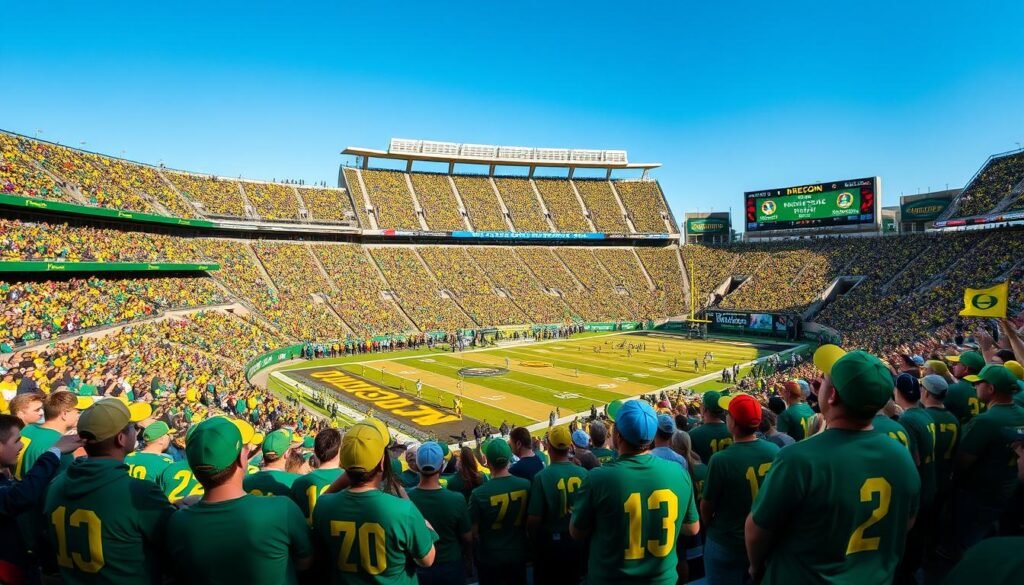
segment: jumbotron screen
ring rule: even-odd
[[[833,226],[848,226],[862,224],[872,224],[876,222],[876,198],[877,178],[864,178],[749,192],[745,192],[746,230],[751,232],[770,230],[813,228]]]

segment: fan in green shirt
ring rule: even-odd
[[[954,519],[960,546],[965,550],[990,534],[1005,507],[1011,499],[1017,484],[1016,471],[1017,455],[1011,447],[1010,435],[1024,425],[1024,409],[1014,403],[1011,398],[1016,389],[1017,378],[1003,365],[988,365],[976,376],[968,376],[964,378],[975,385],[979,398],[986,406],[986,410],[965,426],[954,462],[954,483],[957,487],[956,508],[964,512]]]
[[[879,413],[873,418],[872,423],[875,432],[886,436],[896,441],[908,450],[908,454],[916,452],[916,445],[912,435],[909,435],[906,428],[898,422],[883,413]]]
[[[157,483],[162,489],[168,500],[172,503],[176,503],[188,497],[203,496],[203,487],[196,479],[186,459],[182,459],[167,466],[161,474]],[[185,433],[185,446],[187,451],[188,442],[198,425],[191,425]]]
[[[313,443],[314,454],[320,465],[311,472],[294,480],[290,489],[290,496],[300,508],[308,524],[312,525],[313,512],[319,498],[326,490],[343,472],[339,465],[340,459],[341,434],[337,429],[329,428],[317,434]]]
[[[971,548],[945,578],[944,584],[949,585],[975,585],[980,582],[986,585],[1015,585],[1019,583],[1024,572],[1024,557],[1021,553],[1024,548],[1024,537],[994,537],[986,539]]]
[[[491,479],[473,491],[468,502],[473,532],[478,544],[477,564],[481,582],[491,582],[502,576],[510,582],[525,582],[525,566],[528,559],[528,551],[526,533],[526,514],[531,481],[511,475],[509,469],[512,453],[509,443],[500,437],[486,443],[485,452],[488,467],[491,471]]]
[[[333,584],[417,584],[415,566],[429,567],[434,562],[435,554],[432,535],[423,516],[412,502],[381,492],[380,486],[385,464],[389,465],[386,455],[386,447],[390,438],[369,422],[356,424],[348,430],[342,441],[340,461],[350,485],[348,490],[322,495],[314,511],[313,526],[314,539],[320,558],[324,560],[325,577]]]
[[[616,412],[612,439],[619,452],[619,458],[613,462],[590,471],[576,495],[570,526],[572,537],[589,540],[588,583],[599,585],[610,583],[645,583],[657,585],[668,585],[677,583],[677,545],[680,535],[692,536],[699,531],[699,519],[689,475],[681,472],[677,464],[650,455],[648,450],[657,430],[657,417],[652,407],[643,400],[630,400]]]
[[[171,570],[178,582],[200,585],[243,583],[250,585],[294,585],[298,583],[298,573],[310,568],[313,550],[309,530],[297,505],[289,498],[264,498],[247,495],[243,488],[248,456],[248,445],[254,430],[245,421],[214,416],[196,425],[186,444],[186,458],[204,489],[203,499],[196,504],[175,512],[167,525],[167,556],[174,560]]]
[[[247,475],[244,482],[244,487],[247,492],[253,495],[264,496],[291,496],[291,486],[300,475],[285,471],[288,456],[292,449],[302,444],[302,439],[297,437],[292,431],[286,428],[282,428],[267,434],[263,442],[262,451],[264,466],[259,472]]]
[[[146,443],[142,451],[137,451],[125,457],[125,462],[129,468],[129,473],[132,477],[152,481],[162,488],[160,483],[163,472],[174,462],[170,456],[164,454],[170,444],[174,431],[165,423],[161,421],[150,423],[143,432],[143,438]]]
[[[926,390],[922,394],[922,401],[926,411],[932,419],[935,442],[935,470],[937,502],[941,503],[950,492],[951,486],[953,463],[960,436],[960,425],[957,417],[945,408],[943,400],[948,389],[948,384],[941,376],[934,374],[928,374],[922,380],[922,387]]]
[[[101,400],[83,412],[78,422],[79,436],[85,440],[86,457],[76,461],[50,484],[44,507],[44,515],[49,524],[48,536],[64,583],[69,585],[90,584],[146,584],[160,582],[159,560],[164,553],[164,529],[173,509],[154,483],[130,477],[123,458],[135,447],[137,435],[134,423],[144,420],[151,412],[148,404],[132,404],[131,409],[118,399]]]
[[[607,448],[608,434],[607,427],[600,421],[593,421],[589,427],[589,431],[592,447],[591,452],[602,466],[609,463],[617,458],[617,453],[612,449]]]
[[[428,442],[421,445],[416,454],[417,467],[420,471],[420,483],[408,492],[409,497],[439,537],[435,544],[436,552],[433,566],[417,569],[420,583],[465,583],[465,560],[471,558],[472,535],[468,509],[465,500],[460,494],[441,487],[439,481],[439,473],[445,464],[440,446],[435,442]]]
[[[701,457],[702,462],[707,463],[712,455],[728,447],[732,442],[732,438],[723,420],[724,410],[719,404],[719,400],[722,396],[718,391],[707,391],[702,398],[702,410],[703,424],[691,430],[690,434],[693,451]]]
[[[704,555],[706,574],[710,582],[743,582],[748,571],[744,534],[744,526],[754,500],[779,448],[776,444],[755,437],[762,418],[762,407],[752,396],[739,394],[719,400],[728,410],[727,424],[734,440],[730,448],[712,456],[700,504],[701,514],[707,524],[707,542]]]
[[[796,380],[785,381],[780,395],[787,404],[787,408],[778,416],[777,427],[778,432],[789,434],[796,441],[800,441],[808,436],[808,430],[815,413],[811,407],[807,405],[800,385]]]
[[[44,422],[38,425],[26,425],[22,432],[23,447],[18,459],[15,470],[15,478],[21,480],[23,472],[31,469],[38,457],[52,448],[59,438],[76,428],[80,412],[92,404],[92,399],[80,398],[69,391],[56,391],[47,396],[43,401]],[[61,470],[68,469],[74,458],[70,454],[61,458]]]
[[[883,434],[871,431],[873,417],[893,396],[893,378],[888,367],[876,357],[863,351],[846,352],[834,345],[822,345],[814,354],[814,363],[824,374],[818,397],[828,430],[779,451],[762,484],[745,526],[745,539],[753,577],[765,584],[811,583],[841,576],[844,583],[891,583],[902,554],[906,532],[917,512],[920,495],[920,479],[907,449]]]
[[[908,373],[903,373],[895,378],[895,401],[903,410],[897,422],[906,429],[909,436],[913,437],[912,441],[914,448],[911,452],[918,470],[921,481],[921,506],[926,509],[932,504],[935,494],[935,445],[934,422],[930,415],[920,406],[921,391],[918,379]]]
[[[569,522],[576,495],[588,473],[585,469],[569,460],[569,450],[573,445],[568,427],[560,426],[551,429],[546,440],[550,456],[551,464],[536,474],[532,482],[529,501],[527,525],[533,536],[535,553],[535,578],[542,583],[579,583],[584,571],[584,549],[581,542],[571,539],[569,532]]]
[[[974,351],[968,351],[956,356],[946,358],[953,363],[952,373],[959,381],[949,386],[944,401],[945,407],[957,417],[963,426],[983,410],[983,406],[972,383],[965,378],[969,376],[976,376],[986,365],[985,360],[981,353]]]

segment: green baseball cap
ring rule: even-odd
[[[245,421],[219,416],[207,419],[192,427],[187,437],[186,454],[189,465],[193,470],[213,473],[217,473],[229,467],[238,457],[251,438],[254,431]]]
[[[440,446],[442,455],[445,461],[447,461],[451,458],[452,454],[448,445],[444,442],[440,442],[439,445]]]
[[[720,413],[725,411],[719,404],[719,401],[722,395],[719,391],[706,391],[702,397],[702,403],[705,409],[712,412],[716,412]]]
[[[977,375],[968,375],[963,379],[973,384],[982,382],[986,382],[992,385],[995,391],[1004,394],[1013,394],[1017,388],[1017,379],[1008,368],[1002,365],[994,364],[990,364],[983,367]]]
[[[966,351],[957,356],[948,356],[947,360],[955,363],[957,362],[973,371],[979,371],[987,365],[982,354],[976,351]]]
[[[488,443],[485,450],[485,455],[489,464],[494,465],[502,465],[506,464],[511,460],[512,452],[511,448],[507,441],[500,439],[495,439]]]
[[[315,442],[315,437],[312,435],[306,435],[302,440],[302,446],[306,449],[310,449],[314,448]]]
[[[167,435],[173,435],[176,431],[172,430],[164,421],[157,421],[146,427],[143,433],[143,437],[146,442],[151,442],[159,439]]]
[[[850,407],[863,413],[873,413],[878,411],[893,397],[894,381],[891,371],[875,356],[864,351],[846,352],[837,346],[827,343],[816,350],[813,360],[815,365],[823,372],[830,377],[832,385],[844,403]]]
[[[270,455],[278,457],[283,456],[288,449],[294,446],[302,444],[302,440],[297,438],[290,429],[284,428],[280,428],[266,435],[263,442],[262,452],[265,456]]]

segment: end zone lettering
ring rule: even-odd
[[[375,408],[415,424],[428,427],[460,420],[457,416],[443,412],[430,406],[362,381],[337,370],[312,372],[310,376],[328,384],[335,388],[360,400],[369,403]]]

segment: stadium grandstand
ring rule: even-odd
[[[989,331],[961,315],[965,291],[1007,284],[1003,307],[1024,307],[1024,231],[1004,215],[1024,207],[1024,152],[991,157],[953,203],[938,228],[963,227],[957,220],[996,214],[973,229],[937,229],[926,233],[880,234],[878,178],[817,185],[839,209],[850,209],[867,228],[830,233],[827,228],[776,230],[772,195],[748,206],[748,230],[774,230],[771,237],[734,242],[728,215],[694,214],[686,244],[659,183],[648,175],[659,164],[630,162],[625,151],[528,148],[393,139],[387,150],[350,147],[341,152],[357,162],[339,167],[337,188],[224,177],[153,166],[0,131],[0,406],[24,424],[39,421],[32,404],[42,404],[46,423],[75,408],[124,411],[142,426],[143,444],[165,465],[182,466],[157,484],[168,500],[187,508],[211,483],[188,440],[230,417],[255,454],[245,481],[288,470],[288,482],[338,460],[338,427],[356,437],[373,430],[388,491],[414,500],[436,470],[461,511],[502,483],[539,491],[549,478],[535,451],[589,470],[613,460],[612,445],[628,457],[635,424],[641,449],[655,440],[661,454],[688,471],[670,491],[688,499],[685,524],[695,537],[709,510],[726,448],[735,439],[789,444],[823,432],[827,425],[816,396],[844,382],[830,343],[867,351],[887,393],[868,415],[906,413],[929,384],[992,385],[1004,393],[1019,386],[1022,315],[1010,313]],[[275,486],[298,502],[311,526],[318,497],[377,471],[352,467],[298,493]],[[767,471],[776,450],[736,482],[740,495],[752,490],[738,523],[759,506],[758,489],[777,490]],[[22,481],[45,454],[30,436],[12,474]],[[675,532],[666,544],[652,539],[636,555],[655,548],[675,583]],[[576,538],[583,534],[590,502],[557,517]],[[896,431],[870,449],[895,449],[916,479],[915,465]],[[1009,438],[996,445],[999,486],[1006,483]],[[694,573],[703,572],[701,541],[687,538]],[[92,568],[79,553],[70,561],[57,557],[62,573]],[[525,527],[489,518],[515,538],[527,541]],[[663,501],[635,496],[635,509],[659,510]],[[530,494],[528,524],[531,530],[544,526]],[[78,431],[93,433],[89,415],[82,413]],[[121,418],[113,436],[137,429]],[[129,462],[131,475],[144,480],[147,471]],[[455,166],[479,166],[480,173],[455,173]],[[510,461],[516,459],[509,482],[500,460]],[[606,176],[577,178],[580,168]],[[496,176],[498,166],[523,172]],[[275,493],[249,484],[249,494]]]

